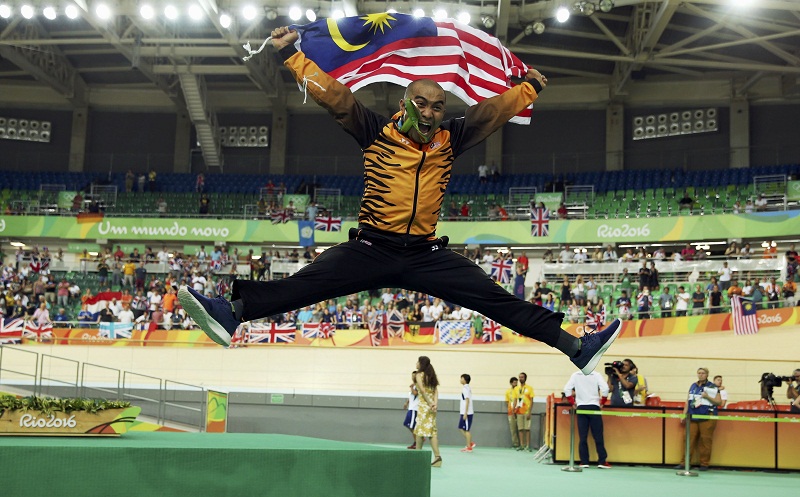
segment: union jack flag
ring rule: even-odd
[[[485,318],[483,324],[483,329],[482,338],[483,342],[494,342],[502,339],[501,325],[495,321]]]
[[[100,323],[99,330],[99,336],[110,338],[112,339],[123,338],[131,339],[134,323]]]
[[[386,327],[388,336],[401,336],[405,330],[405,320],[400,312],[396,309],[392,309],[387,315],[387,320]]]
[[[296,333],[295,325],[291,323],[278,324],[274,323],[251,323],[250,329],[247,335],[246,343],[292,343],[295,341]]]
[[[492,265],[490,276],[496,281],[503,284],[510,284],[512,277],[512,261],[503,259],[500,259],[493,262]]]
[[[324,338],[329,338],[335,334],[335,326],[333,323],[323,322],[312,322],[310,323],[303,323],[302,328],[302,336],[307,339]]]
[[[24,326],[23,336],[40,341],[53,338],[53,327],[52,323],[47,323],[38,325],[32,321],[27,321]]]
[[[373,319],[369,320],[368,325],[372,346],[377,346],[386,345],[382,342],[386,335],[386,326],[385,313]]]
[[[29,266],[30,270],[34,273],[39,273],[41,269],[41,264],[38,259],[34,256],[31,260],[29,264]]]
[[[218,271],[222,269],[222,264],[221,260],[212,260],[209,265],[211,270],[214,271]]]
[[[342,221],[341,217],[322,217],[320,216],[315,218],[315,230],[319,230],[328,232],[341,231]]]
[[[0,320],[0,344],[8,344],[21,343],[24,326],[24,320],[20,317],[15,319],[4,319]]]
[[[549,236],[549,218],[550,216],[549,209],[545,208],[533,208],[531,211],[531,235],[533,236],[540,237]]]
[[[229,287],[224,278],[221,277],[218,282],[216,286],[216,288],[218,295],[220,295],[225,296],[228,291]]]
[[[290,221],[293,217],[291,213],[286,210],[280,210],[271,212],[271,220],[272,224],[286,223]]]

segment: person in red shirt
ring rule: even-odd
[[[566,219],[567,217],[567,211],[566,207],[564,203],[561,203],[557,211],[558,219]]]
[[[527,271],[529,267],[529,260],[527,257],[525,252],[523,252],[519,257],[516,262],[521,266],[524,271]]]
[[[465,201],[462,205],[460,211],[460,215],[463,217],[469,217],[469,206],[467,202]]]

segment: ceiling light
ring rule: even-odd
[[[21,7],[20,11],[22,15],[25,19],[31,19],[34,15],[34,10],[32,6],[26,4]]]
[[[140,15],[143,19],[149,20],[153,18],[155,16],[155,12],[152,6],[146,4],[141,6],[139,11]]]
[[[545,32],[545,24],[540,20],[535,22],[534,22],[532,26],[533,30],[533,33],[540,35]]]
[[[341,9],[337,9],[333,11],[331,17],[334,19],[340,19],[344,17],[344,13]]]
[[[562,23],[566,22],[569,19],[570,15],[569,11],[565,6],[564,8],[563,6],[558,8],[556,15],[557,20]]]
[[[110,19],[111,15],[111,10],[107,5],[103,4],[98,4],[95,9],[95,13],[97,17],[103,20]]]
[[[313,9],[307,9],[305,13],[305,15],[308,20],[308,21],[312,22],[316,21],[317,18],[316,14]]]
[[[1,5],[0,6],[0,17],[7,19],[10,17],[12,12],[10,6],[6,5],[7,4],[3,4]]]
[[[465,11],[464,11],[457,13],[457,20],[463,24],[469,24],[471,20],[471,17],[469,13]]]
[[[53,20],[57,18],[56,10],[52,6],[48,6],[43,9],[43,16],[49,20]]]
[[[246,21],[252,21],[257,16],[257,12],[256,8],[252,5],[247,5],[243,7],[242,11],[242,15]]]
[[[65,9],[65,13],[68,18],[73,20],[77,18],[79,14],[79,12],[76,6],[74,5],[68,5]]]
[[[524,28],[523,31],[525,35],[526,36],[530,36],[534,32],[532,23],[528,23]]]
[[[447,13],[445,9],[440,9],[433,10],[433,18],[437,20],[442,20],[447,19]]]
[[[425,13],[423,9],[419,8],[415,9],[414,8],[413,15],[416,17],[424,17],[425,15]]]
[[[219,22],[222,27],[226,29],[230,27],[232,20],[230,16],[224,13],[220,15]]]
[[[581,11],[584,15],[589,16],[591,16],[595,11],[595,4],[590,2],[582,2],[581,5]]]
[[[164,10],[164,14],[166,18],[170,20],[174,20],[178,18],[179,14],[179,13],[177,9],[174,5],[167,5]]]
[[[494,27],[496,21],[494,17],[489,15],[485,15],[487,16],[482,16],[482,22],[485,28],[490,29]]]
[[[271,21],[275,20],[278,16],[278,14],[277,10],[270,8],[265,11],[265,15],[267,19]]]
[[[606,13],[610,11],[614,7],[614,3],[613,0],[600,0],[599,3],[599,7],[601,11]]]
[[[202,19],[203,17],[203,12],[201,8],[199,6],[195,4],[196,5],[191,5],[188,10],[189,17],[193,20],[198,21]]]
[[[289,16],[291,20],[295,21],[299,20],[302,16],[302,12],[301,9],[297,6],[292,6],[289,10]]]

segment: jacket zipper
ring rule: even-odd
[[[407,228],[407,235],[410,235],[410,230],[412,226],[416,214],[418,197],[419,193],[419,179],[422,166],[426,157],[426,153],[423,151],[422,157],[418,165],[416,173],[415,184],[415,188],[413,202],[413,206],[411,216]]]

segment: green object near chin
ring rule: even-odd
[[[403,133],[408,133],[411,129],[415,129],[423,143],[427,143],[431,140],[427,135],[419,130],[419,125],[420,115],[419,110],[414,102],[410,99],[405,99],[404,103],[405,105],[406,114],[401,122],[400,131]]]

